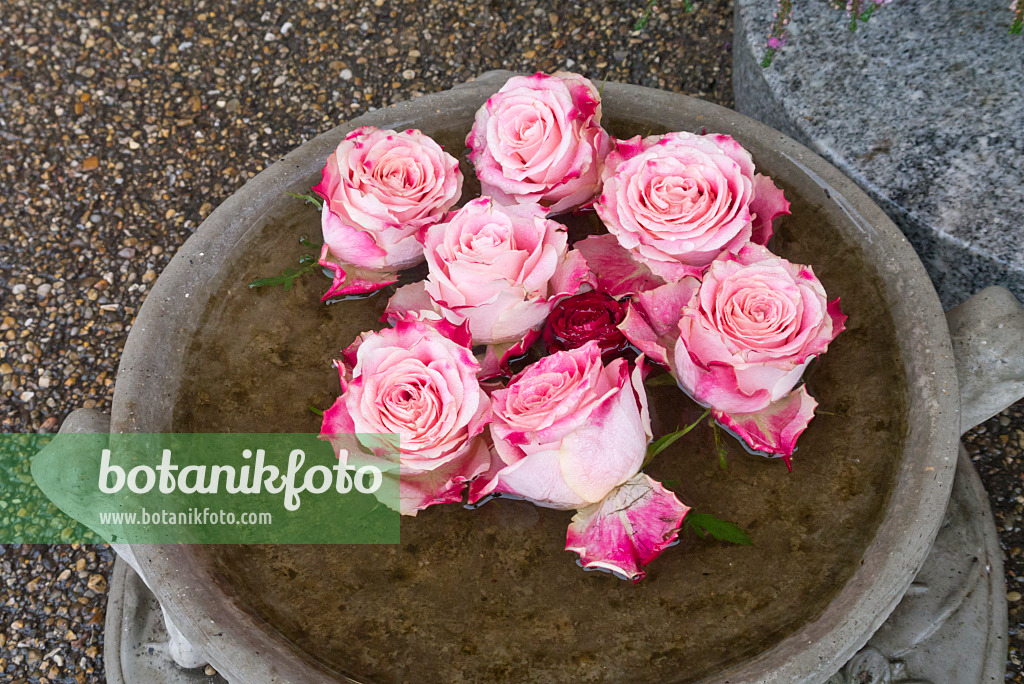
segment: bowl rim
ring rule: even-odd
[[[608,81],[603,90],[604,111],[631,111],[651,120],[695,119],[713,124],[715,132],[732,135],[763,162],[809,179],[850,218],[853,234],[884,285],[883,297],[893,316],[907,377],[907,430],[904,455],[884,517],[857,570],[819,617],[757,655],[700,681],[706,684],[735,684],[739,682],[816,682],[828,678],[863,646],[898,603],[921,566],[937,534],[951,490],[959,439],[959,396],[952,349],[942,307],[917,254],[891,220],[857,185],[817,154],[774,129],[728,109],[681,94]],[[219,265],[237,244],[244,241],[282,193],[309,191],[302,182],[315,172],[345,134],[364,124],[403,130],[440,113],[454,121],[469,117],[499,88],[509,71],[496,78],[483,78],[448,90],[389,106],[344,123],[308,141],[248,181],[212,213],[178,251],[148,295],[129,334],[119,366],[112,407],[111,433],[170,431],[171,409],[178,390],[187,347],[218,284]],[[148,584],[179,630],[205,653],[214,667],[248,682],[323,682],[326,676],[353,682],[319,662],[239,605],[207,569],[200,569],[189,546],[135,545],[131,547]]]

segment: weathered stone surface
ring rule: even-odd
[[[954,349],[961,400],[961,430],[965,432],[1003,410],[1024,396],[1024,306],[1005,288],[993,286],[985,289],[947,313],[947,319]]]
[[[997,533],[985,491],[965,449],[961,448],[953,491],[941,531],[921,570],[897,607],[868,643],[828,684],[847,684],[901,682],[911,681],[920,684],[939,684],[950,682],[961,684],[992,684],[1003,681],[1007,649],[1007,611],[1002,559]]]
[[[1020,125],[1024,86],[1024,41],[1006,31],[1012,15],[1003,0],[951,4],[937,0],[905,0],[880,9],[869,23],[851,34],[844,14],[825,3],[797,3],[790,26],[788,43],[768,70],[758,66],[775,3],[758,0],[736,0],[733,84],[737,109],[795,137],[835,164],[865,189],[894,220],[916,247],[947,309],[988,284],[1005,285],[1019,297],[1024,297],[1024,193],[1024,129]]]

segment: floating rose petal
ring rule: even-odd
[[[631,580],[636,584],[646,575],[642,567],[648,564],[676,540],[684,518],[690,509],[679,501],[675,495],[644,473],[639,473],[612,491],[600,502],[579,510],[573,518],[567,533],[566,549],[580,555],[579,563],[586,569],[602,569]]]
[[[818,402],[808,394],[803,385],[781,399],[772,403],[766,408],[758,412],[745,414],[728,414],[713,409],[712,415],[721,425],[734,433],[753,449],[781,457],[791,470],[791,457],[796,447],[796,442],[813,417]]]
[[[383,288],[397,281],[397,275],[392,272],[361,268],[347,264],[343,265],[332,258],[329,252],[328,245],[324,244],[318,264],[323,267],[333,272],[333,281],[331,286],[320,300],[325,301],[335,297],[369,293]]]
[[[762,174],[755,174],[754,181],[754,196],[749,207],[755,216],[753,220],[751,241],[757,244],[766,245],[773,233],[773,222],[778,216],[790,214],[790,202],[785,198],[782,190],[778,188],[770,178]]]

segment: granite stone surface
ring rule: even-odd
[[[1024,298],[1024,38],[1008,34],[1011,15],[1004,0],[947,3],[940,0],[900,0],[877,11],[870,21],[851,33],[846,16],[825,3],[796,3],[786,43],[769,70],[759,66],[775,3],[762,0],[735,0],[734,89],[737,109],[784,131],[819,152],[864,187],[901,228],[922,257],[947,309],[990,284],[1002,285]]]

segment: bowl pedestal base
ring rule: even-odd
[[[1003,681],[1007,648],[1007,616],[1005,583],[998,537],[986,494],[965,450],[961,447],[952,495],[939,535],[919,574],[891,615],[865,646],[826,684],[944,683],[985,684]],[[171,642],[158,600],[126,561],[118,557],[110,584],[105,637],[106,683],[111,684],[216,684],[241,681],[217,675],[206,675],[202,666],[190,669],[181,668],[171,656]],[[202,644],[190,646],[201,654]]]

